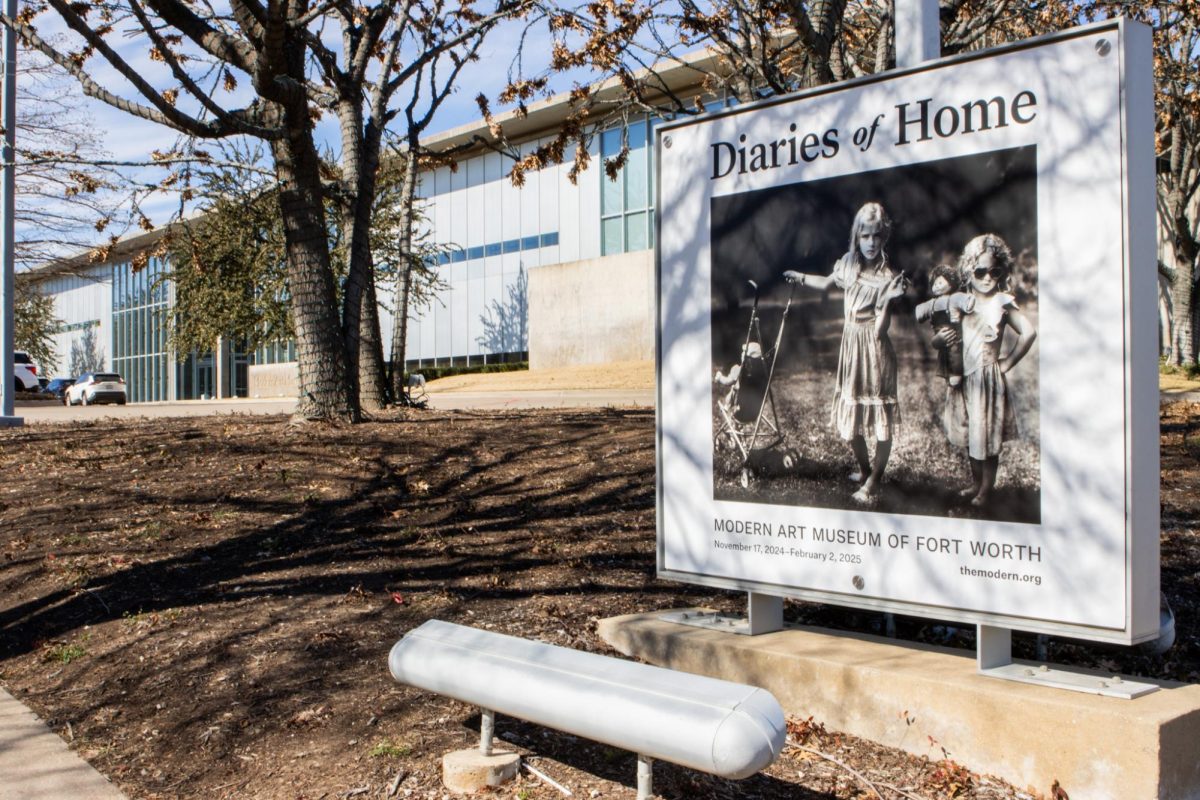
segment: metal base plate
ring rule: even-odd
[[[717,612],[698,608],[661,614],[659,618],[665,621],[741,635],[750,635],[750,625],[747,617],[721,614]]]
[[[1159,690],[1157,685],[1124,680],[1118,676],[1103,678],[1093,675],[1086,675],[1046,666],[1032,666],[1012,663],[1005,665],[979,670],[979,674],[989,677],[1086,693],[1126,699],[1133,699]]]
[[[25,424],[23,418],[18,416],[8,416],[0,415],[0,428],[13,427],[21,427]]]

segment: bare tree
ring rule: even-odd
[[[98,229],[128,226],[133,209],[122,201],[130,188],[105,151],[92,120],[78,111],[81,97],[78,87],[39,53],[23,50],[18,56],[18,109],[16,137],[16,261],[19,269],[36,267],[90,246]]]
[[[78,80],[85,93],[123,111],[178,131],[193,140],[249,136],[267,142],[279,195],[300,374],[300,415],[357,422],[360,417],[358,378],[363,310],[372,283],[369,240],[374,186],[385,129],[395,120],[416,75],[440,57],[465,59],[498,21],[525,10],[524,0],[502,0],[478,10],[475,3],[438,0],[382,0],[364,5],[346,0],[282,2],[278,0],[233,0],[227,7],[179,0],[101,0],[87,5],[60,0],[34,0],[16,19],[0,18],[30,47],[39,51]],[[349,266],[339,301],[329,240],[325,200],[332,188],[338,195],[340,226],[348,229]],[[340,135],[337,176],[325,173],[313,124],[326,113],[336,116]],[[36,28],[43,13],[61,19],[76,38],[71,49],[49,43]],[[159,72],[142,69],[121,51],[117,40],[128,35],[146,42],[148,57],[163,66]],[[99,79],[101,65],[111,69],[119,79]]]

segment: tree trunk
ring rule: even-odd
[[[831,55],[845,11],[846,0],[817,0],[809,5],[814,37],[808,57],[803,82],[804,88],[811,88],[833,82],[836,78],[831,63]]]
[[[1174,365],[1188,365],[1196,363],[1196,354],[1194,346],[1195,322],[1194,306],[1195,284],[1193,278],[1193,266],[1176,259],[1176,276],[1171,287],[1171,298],[1174,316],[1172,323],[1171,360]]]
[[[355,383],[354,392],[359,393],[362,316],[368,271],[363,254],[369,259],[369,243],[360,231],[359,218],[365,205],[367,221],[366,226],[369,230],[371,193],[364,194],[362,184],[366,167],[362,137],[362,108],[357,102],[339,102],[337,111],[342,133],[342,177],[344,185],[351,190],[349,198],[342,200],[342,231],[350,233],[347,240],[348,268],[343,288],[342,307],[342,330],[348,370]]]
[[[296,413],[307,417],[359,422],[360,414],[352,379],[346,368],[346,355],[341,332],[322,196],[318,157],[308,133],[308,122],[305,118],[302,128],[294,128],[290,137],[271,143],[279,186],[279,203],[285,238],[289,285],[297,345],[300,395]]]
[[[1200,247],[1192,235],[1187,213],[1189,204],[1185,196],[1177,189],[1171,189],[1168,193],[1166,205],[1170,218],[1169,250],[1175,275],[1171,287],[1171,298],[1174,316],[1172,328],[1172,363],[1176,365],[1190,365],[1196,363],[1195,339],[1197,322],[1195,313],[1196,277],[1195,273],[1197,257],[1200,252]]]
[[[343,301],[343,318],[347,352],[354,354],[350,364],[356,369],[359,398],[362,408],[380,411],[387,403],[387,382],[383,357],[375,283],[373,258],[370,247],[370,232],[373,215],[382,132],[372,119],[364,125],[362,110],[357,97],[339,104],[338,115],[342,130],[344,182],[353,190],[343,208],[342,226],[348,240],[349,266]]]
[[[359,395],[361,407],[369,411],[377,411],[386,407],[388,400],[388,385],[383,357],[374,271],[373,267],[368,273],[366,290],[363,294],[360,322],[359,383]]]
[[[405,397],[404,377],[406,361],[407,326],[411,294],[413,259],[412,251],[417,160],[415,142],[410,141],[405,156],[404,174],[400,200],[403,210],[400,237],[400,251],[404,262],[400,270],[397,283],[395,309],[395,321],[391,346],[391,381],[393,396],[398,399]]]

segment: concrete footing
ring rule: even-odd
[[[443,783],[446,788],[456,793],[469,794],[487,787],[495,787],[511,781],[517,774],[520,763],[520,755],[512,752],[494,752],[490,755],[483,755],[478,748],[448,752],[443,758]]]
[[[657,665],[763,687],[774,694],[789,715],[814,718],[831,728],[934,759],[948,757],[976,771],[996,775],[1021,788],[1029,787],[1047,795],[1055,779],[1073,797],[1101,800],[1200,800],[1200,685],[1154,682],[1161,690],[1131,701],[987,678],[977,674],[973,654],[875,637],[796,628],[757,636],[743,636],[666,622],[656,612],[601,620],[598,634],[620,652]]]

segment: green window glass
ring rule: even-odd
[[[129,262],[114,265],[112,275],[113,297],[113,320],[111,350],[111,369],[125,377],[128,399],[132,402],[164,401],[169,397],[168,382],[171,372],[167,354],[167,332],[164,325],[168,293],[164,284],[157,283],[165,271],[161,259],[152,259],[145,269],[134,272]]]

